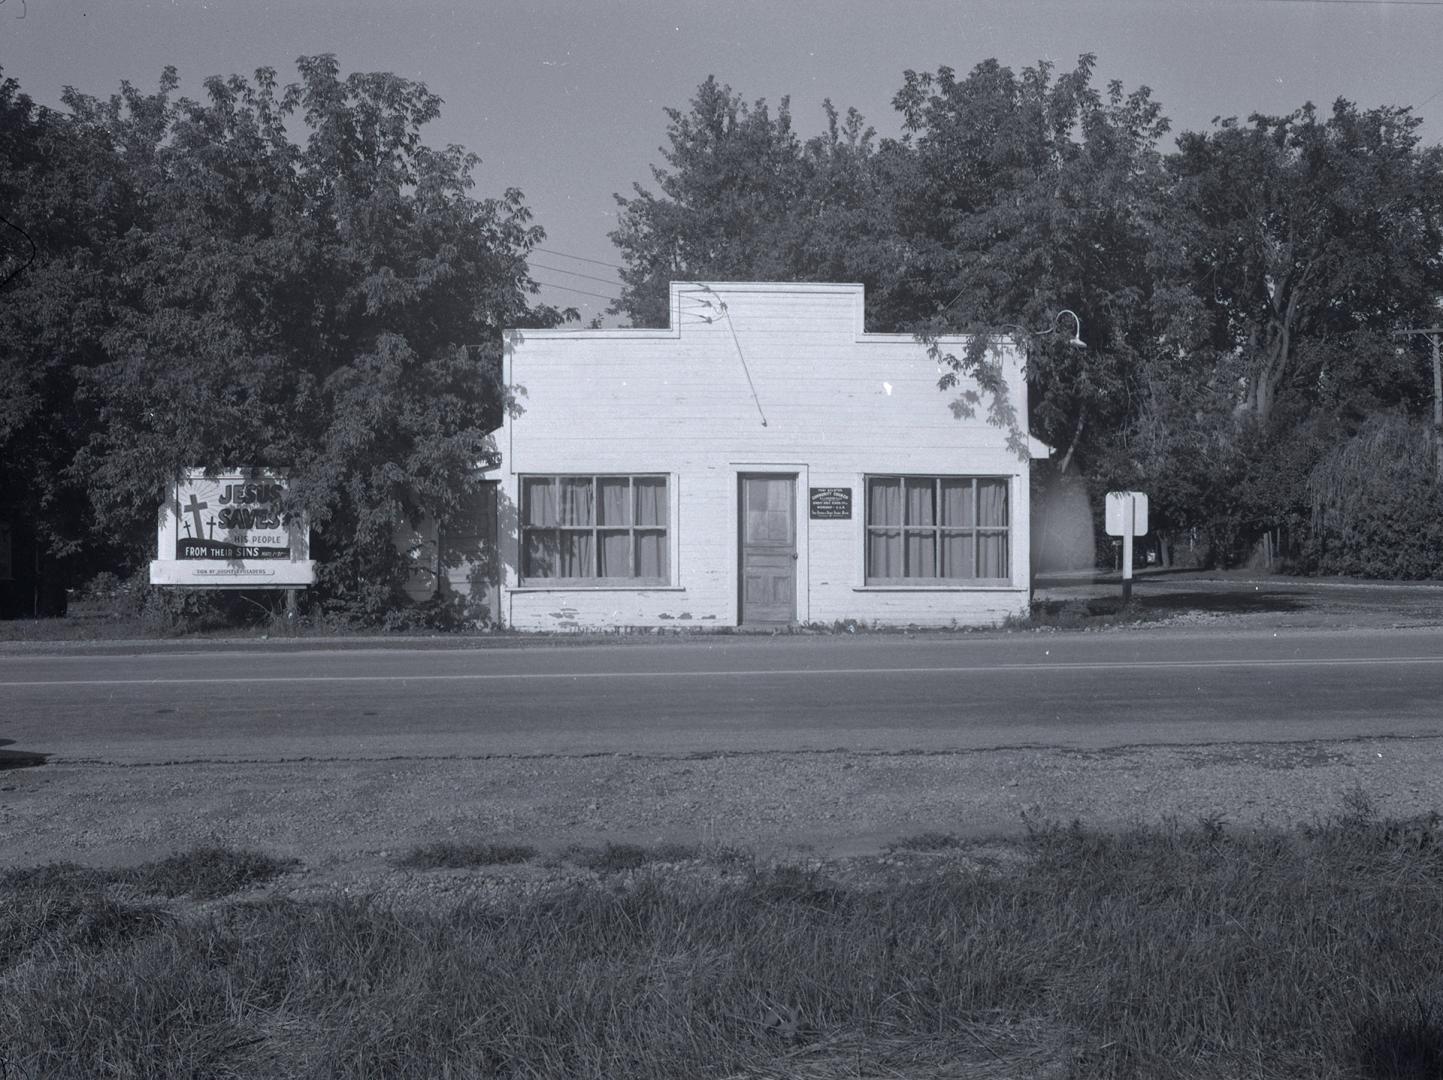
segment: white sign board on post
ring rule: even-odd
[[[1122,582],[1122,595],[1125,603],[1131,599],[1133,548],[1133,538],[1148,533],[1148,497],[1144,492],[1116,491],[1107,493],[1105,505],[1105,528],[1108,535],[1123,537]]]
[[[1127,492],[1116,491],[1107,493],[1105,507],[1105,526],[1107,534],[1112,536],[1145,535],[1148,531],[1148,496],[1141,492]],[[1127,528],[1130,520],[1132,529]]]
[[[287,479],[281,471],[261,469],[230,470],[209,476],[202,469],[190,469],[179,479],[158,514],[157,557],[150,565],[150,583],[211,588],[294,588],[314,583],[314,563],[309,557],[306,521],[291,517],[281,510]]]

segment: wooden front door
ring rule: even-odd
[[[792,623],[796,617],[796,570],[797,562],[795,494],[796,479],[794,475],[743,475],[739,479],[740,622],[747,625]]]

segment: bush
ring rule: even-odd
[[[1325,456],[1314,469],[1307,483],[1313,504],[1313,534],[1302,565],[1317,572],[1380,578],[1422,579],[1443,577],[1443,492],[1438,481],[1436,455],[1431,434],[1426,424],[1387,414],[1368,420],[1354,437]]]

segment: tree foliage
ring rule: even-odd
[[[420,84],[382,72],[342,75],[333,56],[301,57],[298,82],[281,87],[274,71],[206,80],[200,102],[177,96],[178,76],[168,68],[153,94],[129,86],[105,100],[67,89],[64,113],[28,113],[43,128],[17,213],[32,225],[42,254],[34,271],[6,293],[0,317],[0,363],[29,396],[6,410],[0,441],[7,462],[35,428],[52,427],[59,443],[45,464],[32,459],[18,469],[54,479],[37,512],[59,550],[80,551],[109,536],[144,556],[160,491],[185,466],[259,465],[290,469],[294,507],[308,513],[328,595],[373,611],[385,605],[400,573],[390,535],[398,524],[424,510],[443,520],[465,493],[505,405],[498,375],[502,327],[555,324],[563,313],[530,306],[526,253],[543,238],[517,190],[480,200],[471,194],[476,157],[459,147],[431,148],[420,133],[439,113],[441,100]],[[49,512],[47,503],[81,509],[69,518]],[[2,102],[11,114],[26,110],[14,95]]]
[[[624,255],[622,296],[612,311],[626,313],[634,325],[665,325],[670,280],[833,280],[859,273],[866,280],[865,266],[878,260],[867,252],[886,234],[870,217],[887,204],[878,172],[874,135],[854,109],[843,119],[827,102],[828,132],[803,143],[793,131],[789,103],[785,98],[774,115],[764,99],[750,104],[711,77],[700,85],[688,111],[667,108],[669,145],[660,151],[668,167],[651,169],[659,194],[636,184],[631,199],[617,195],[620,227],[611,236]]]
[[[894,102],[904,121],[907,182],[897,192],[911,270],[906,286],[913,312],[905,327],[925,332],[960,331],[975,334],[971,369],[981,363],[980,343],[999,329],[1013,331],[1027,348],[1032,432],[1060,451],[1064,471],[1092,437],[1115,427],[1121,419],[1126,381],[1150,342],[1147,314],[1149,227],[1161,176],[1156,144],[1168,125],[1146,87],[1125,94],[1120,82],[1111,82],[1104,93],[1093,86],[1095,58],[1085,54],[1073,70],[1057,77],[1045,61],[1019,73],[988,60],[962,79],[945,66],[934,75],[909,72]],[[1088,351],[1067,348],[1067,335],[1028,333],[1054,325],[1061,309],[1075,312],[1087,329]]]
[[[1340,98],[1325,119],[1310,105],[1282,118],[1254,114],[1246,124],[1224,119],[1211,132],[1185,133],[1170,161],[1171,203],[1183,225],[1175,233],[1184,272],[1205,305],[1212,348],[1237,359],[1241,409],[1265,423],[1282,397],[1301,394],[1312,403],[1367,398],[1387,404],[1419,396],[1421,388],[1409,366],[1388,362],[1391,347],[1378,351],[1371,339],[1414,317],[1425,316],[1443,279],[1443,161],[1438,148],[1420,149],[1417,130],[1422,121],[1403,106],[1363,110]]]
[[[672,110],[655,194],[637,184],[613,237],[623,255],[625,290],[614,310],[641,324],[664,324],[667,279],[760,278],[863,281],[869,329],[916,332],[952,369],[941,381],[962,414],[987,397],[993,423],[1021,425],[1055,448],[1054,470],[1081,473],[1096,496],[1115,486],[1151,491],[1154,519],[1163,529],[1202,528],[1220,559],[1243,558],[1258,534],[1281,527],[1303,538],[1316,524],[1308,482],[1320,460],[1378,414],[1420,414],[1430,395],[1422,347],[1398,348],[1391,331],[1429,321],[1443,278],[1443,150],[1420,143],[1420,119],[1404,106],[1365,109],[1341,99],[1324,115],[1309,104],[1286,116],[1223,120],[1162,146],[1170,124],[1147,89],[1095,84],[1095,58],[1086,54],[1061,74],[1045,61],[1017,72],[990,59],[967,72],[906,73],[894,101],[903,134],[879,141],[853,109],[842,126],[828,102],[829,131],[804,142],[793,129],[788,101],[774,114],[708,79],[685,111]],[[1030,413],[1014,417],[988,346],[1000,334],[1012,334],[1026,348]],[[965,355],[948,357],[934,346],[941,334],[973,334]],[[1086,352],[1066,347],[1073,323],[1057,321],[1064,308],[1080,316]],[[977,388],[956,400],[964,376]]]
[[[1394,414],[1370,418],[1351,439],[1326,448],[1305,481],[1313,517],[1306,557],[1311,567],[1322,572],[1404,578],[1443,578],[1443,491],[1438,482],[1436,450],[1429,425]]]

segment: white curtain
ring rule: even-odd
[[[639,477],[634,480],[635,500],[635,524],[639,526],[666,526],[668,514],[666,479],[658,477]]]
[[[1007,499],[1007,481],[999,479],[978,480],[979,525],[983,528],[1005,529],[1009,525]],[[1009,577],[1008,552],[1008,533],[1004,531],[978,533],[978,572],[980,577],[1001,579]]]
[[[553,478],[526,478],[523,482],[524,524],[529,527],[554,527],[557,523],[556,486]]]
[[[600,576],[610,578],[631,576],[631,530],[603,530],[598,533],[600,561]]]
[[[668,546],[666,532],[659,530],[639,530],[635,532],[636,555],[636,576],[643,578],[668,579]]]
[[[937,566],[936,555],[937,539],[935,530],[929,529],[921,531],[908,531],[906,535],[906,565],[905,576],[909,578],[928,578],[937,576]]]
[[[974,535],[970,532],[944,532],[942,542],[942,564],[939,576],[949,579],[969,579],[975,577],[976,556]]]
[[[559,520],[561,525],[589,526],[594,523],[591,494],[592,482],[590,478],[578,478],[564,477],[560,479]]]
[[[942,497],[941,522],[944,526],[961,526],[970,527],[975,524],[975,520],[972,481],[968,479],[959,479],[953,478],[941,480]]]
[[[628,477],[604,477],[599,479],[598,510],[598,525],[623,527],[632,525],[630,509],[630,483]]]
[[[635,506],[633,519],[637,527],[634,533],[635,574],[638,578],[669,580],[669,546],[666,529],[669,515],[667,480],[661,477],[636,477],[633,482]]]
[[[594,550],[594,534],[589,531],[575,531],[565,530],[561,533],[560,556],[560,578],[589,578],[597,576]]]
[[[523,577],[583,579],[668,579],[668,516],[667,479],[663,477],[560,477],[523,477]]]
[[[525,534],[525,547],[523,571],[523,577],[548,578],[557,577],[557,552],[556,533],[552,530],[538,530],[526,529]]]
[[[899,578],[903,576],[902,525],[902,481],[898,478],[879,478],[868,481],[867,523],[868,527],[867,562],[867,576],[873,578]]]
[[[979,480],[979,525],[983,527],[1004,527],[1008,525],[1007,506],[1007,480]]]
[[[907,479],[906,484],[907,507],[906,524],[910,526],[931,525],[936,524],[935,511],[935,494],[936,482],[930,478],[925,479]]]

